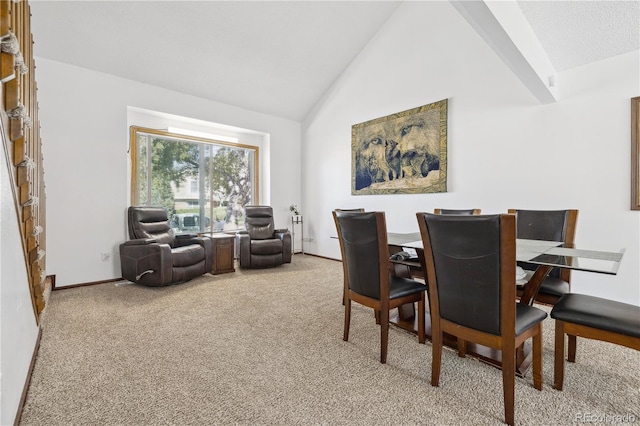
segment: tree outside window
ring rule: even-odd
[[[132,204],[137,205],[162,206],[167,209],[172,221],[172,226],[176,232],[220,232],[233,230],[244,227],[244,207],[249,204],[257,204],[257,181],[258,147],[228,143],[133,127],[132,132]]]

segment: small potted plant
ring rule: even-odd
[[[301,213],[300,212],[297,206],[293,204],[289,205],[289,209],[292,213],[292,222],[295,223],[301,223],[302,219]]]

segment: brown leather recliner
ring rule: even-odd
[[[128,208],[128,227],[130,240],[120,245],[120,253],[122,276],[129,281],[148,286],[163,286],[187,281],[211,271],[214,254],[214,247],[212,239],[208,237],[199,237],[193,234],[183,235],[175,235],[171,227],[166,209],[158,207],[132,207]]]
[[[290,263],[292,254],[291,235],[289,229],[275,229],[272,206],[246,206],[245,225],[246,230],[238,231],[236,235],[236,243],[239,250],[239,266],[246,268],[261,268],[277,266],[286,263]]]

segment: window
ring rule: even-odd
[[[168,210],[172,228],[178,233],[187,232],[219,232],[244,228],[244,206],[258,203],[258,147],[224,142],[131,126],[132,192],[132,205],[162,206]]]

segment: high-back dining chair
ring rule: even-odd
[[[335,211],[340,212],[363,212],[366,210],[363,208],[351,208],[349,209],[335,209]]]
[[[517,238],[523,239],[540,240],[563,242],[565,247],[572,248],[574,244],[578,210],[527,210],[509,209],[508,213],[517,215]],[[562,296],[570,292],[571,270],[566,268],[554,268],[544,280],[534,300],[539,303],[550,305],[555,305]],[[524,270],[535,270],[536,266],[525,262],[517,262]],[[518,296],[522,296],[522,286],[518,290]]]
[[[514,421],[516,349],[528,339],[533,337],[533,380],[535,389],[542,390],[542,322],[547,316],[546,312],[532,306],[516,303],[514,282],[516,265],[515,216],[506,214],[477,216],[469,215],[437,215],[426,213],[416,213],[424,246],[424,259],[429,289],[432,335],[432,371],[431,384],[438,387],[441,367],[443,332],[463,339],[501,350],[505,421],[512,426]]]
[[[434,214],[455,215],[481,215],[481,209],[446,209],[434,208]],[[458,343],[458,354],[461,358],[466,356],[466,342],[462,338],[458,338],[457,345]]]
[[[339,238],[342,257],[345,288],[345,311],[343,341],[348,341],[351,315],[351,301],[373,308],[380,323],[381,330],[380,345],[380,363],[386,363],[387,355],[389,320],[389,311],[404,304],[418,302],[418,336],[420,344],[425,342],[425,292],[428,288],[422,283],[390,274],[389,263],[389,253],[384,212],[348,212],[332,211]]]
[[[459,215],[477,215],[481,214],[481,209],[445,209],[435,208],[434,210],[434,214],[438,214]]]
[[[350,208],[348,209],[335,209],[336,212],[347,212],[345,213],[354,212],[363,212],[366,210],[363,208]],[[343,292],[342,304],[344,305],[346,300],[346,293],[347,289],[346,284],[346,280],[345,280]]]
[[[554,374],[554,389],[563,390],[564,376],[565,334],[569,339],[569,347],[567,361],[576,362],[575,346],[571,348],[571,338],[579,337],[593,339],[620,345],[640,351],[640,307],[616,301],[588,295],[571,293],[562,297],[553,308],[550,315],[555,321]]]

